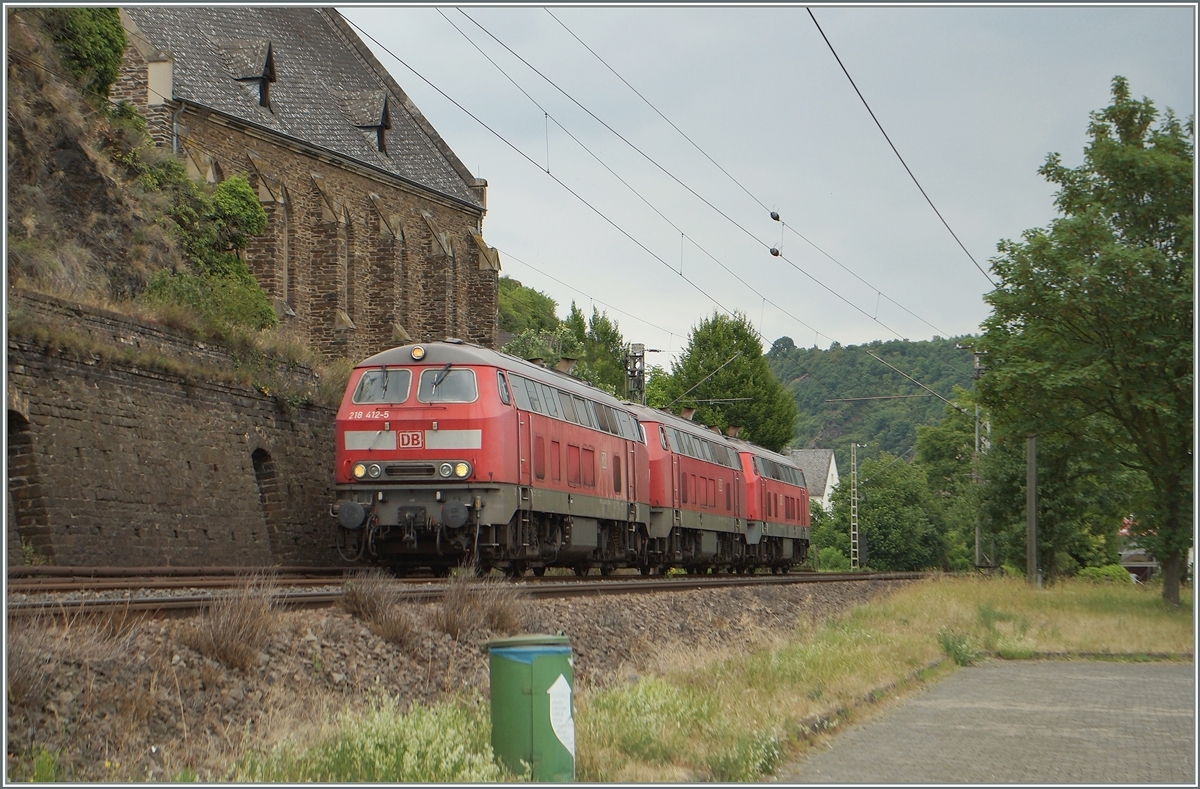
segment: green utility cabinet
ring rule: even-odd
[[[504,766],[519,775],[524,772],[523,761],[532,767],[532,779],[536,781],[569,782],[575,779],[575,748],[573,706],[573,660],[572,649],[566,636],[540,635],[525,635],[488,642],[493,752]]]

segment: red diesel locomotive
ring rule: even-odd
[[[543,574],[548,566],[572,567],[580,575],[597,566],[603,574],[617,567],[637,567],[645,574],[670,567],[784,570],[805,558],[808,542],[807,496],[797,469],[781,456],[710,431],[679,417],[621,401],[569,375],[499,352],[458,341],[397,347],[366,359],[354,368],[337,417],[334,514],[343,558],[381,563],[400,571],[423,566],[442,576],[456,565],[472,562],[481,572],[497,566],[510,575]],[[798,503],[794,510],[762,509],[763,492],[747,484],[770,485]],[[788,470],[765,478],[752,458],[760,457]]]

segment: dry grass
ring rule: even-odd
[[[521,631],[529,620],[529,610],[523,598],[521,591],[502,578],[474,578],[465,572],[453,577],[439,606],[434,609],[431,619],[434,627],[456,639],[464,634],[487,629],[497,633],[512,634]]]
[[[375,569],[357,575],[345,584],[343,591],[342,605],[350,613],[366,622],[370,630],[381,638],[409,652],[416,648],[424,632],[420,622],[409,610],[400,604],[395,581],[382,571]]]
[[[249,579],[237,592],[214,602],[205,613],[199,624],[181,633],[180,640],[189,647],[230,667],[249,672],[258,659],[260,649],[266,642],[273,627],[272,607],[273,585],[264,579]]]
[[[373,569],[356,574],[344,584],[341,605],[349,613],[368,622],[376,620],[385,615],[388,609],[396,605],[398,598],[394,580],[380,569]]]
[[[37,617],[26,621],[10,620],[7,636],[7,684],[9,700],[15,704],[39,708],[60,669],[68,664],[85,665],[98,665],[124,659],[130,630],[123,621],[118,628],[108,619],[98,621],[60,614],[55,616]]]

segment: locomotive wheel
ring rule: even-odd
[[[532,568],[533,575],[537,577],[545,577],[547,567],[543,566],[536,566]]]
[[[451,568],[448,566],[436,566],[431,568],[434,576],[438,578],[445,578],[450,576],[451,572]]]
[[[579,577],[587,576],[590,568],[585,564],[578,564],[573,567],[575,575]]]
[[[608,564],[601,564],[600,568],[600,572],[601,576],[610,576],[613,570],[612,566]]]
[[[518,578],[522,577],[525,571],[525,565],[521,562],[510,562],[504,569],[505,576],[511,578]]]
[[[651,575],[653,571],[653,567],[648,565],[644,565],[639,568],[641,576],[647,576]]]

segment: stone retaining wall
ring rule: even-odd
[[[59,565],[328,565],[338,563],[328,509],[332,496],[334,409],[321,406],[295,406],[253,388],[149,369],[77,349],[41,346],[10,333],[7,350],[8,564],[23,563],[22,543],[39,558]],[[106,332],[136,342],[178,344],[171,331],[146,326],[134,319],[78,305],[72,327],[95,340]],[[220,348],[195,348],[196,353],[229,363]],[[26,304],[55,304],[33,297]]]

